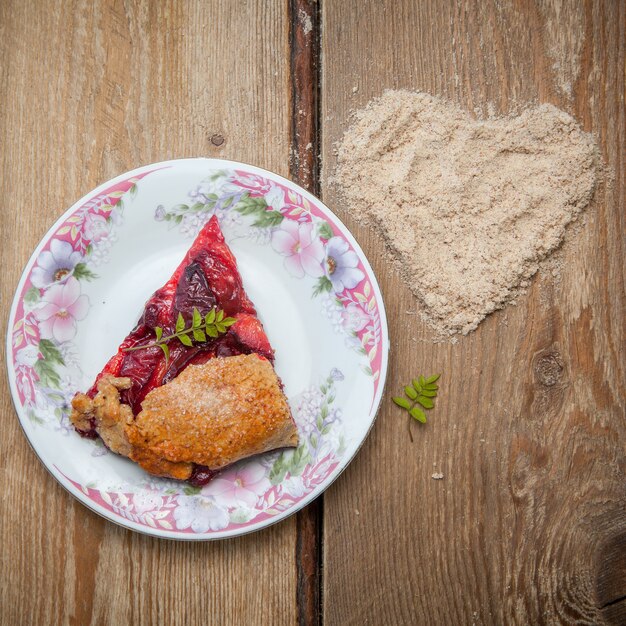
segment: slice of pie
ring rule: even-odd
[[[100,373],[86,394],[77,393],[72,402],[71,422],[82,436],[94,438],[99,436],[110,450],[130,458],[151,474],[185,480],[195,485],[205,484],[221,469],[243,458],[279,448],[298,445],[298,433],[280,382],[273,368],[273,351],[252,303],[246,295],[234,256],[225,242],[216,218],[212,217],[202,230],[169,281],[148,300],[138,323]],[[181,332],[188,331],[182,339],[168,336]],[[198,326],[198,320],[206,320],[206,326]],[[204,329],[199,333],[191,332],[194,327]]]

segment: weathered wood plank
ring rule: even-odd
[[[289,0],[291,80],[291,140],[290,173],[292,179],[313,194],[319,195],[319,132],[320,128],[319,111],[319,10],[315,0]],[[322,551],[321,540],[322,534],[323,496],[297,514],[297,537],[296,548],[298,623],[302,626],[311,626],[321,623],[321,608],[320,604],[321,576],[320,570]]]
[[[287,176],[290,136],[288,26],[285,2],[127,2],[112,0],[56,3],[11,1],[0,3],[0,189],[4,204],[1,214],[2,332],[4,337],[9,305],[21,270],[37,242],[62,211],[90,189],[114,175],[142,164],[177,157],[212,155],[252,162]],[[238,540],[196,545],[150,539],[121,529],[89,512],[61,489],[38,462],[20,431],[4,377],[0,378],[2,422],[0,442],[0,535],[1,553],[0,622],[4,624],[112,624],[285,623],[296,621],[295,519]]]
[[[405,418],[387,398],[370,438],[353,464],[324,497],[324,616],[327,624],[431,623],[438,624],[619,623],[625,581],[620,558],[626,551],[624,296],[624,116],[625,6],[619,2],[508,1],[504,2],[344,2],[325,0],[322,5],[322,99],[324,179],[334,168],[333,144],[347,127],[349,112],[388,88],[413,88],[446,97],[473,111],[504,113],[530,102],[551,102],[570,112],[598,136],[603,157],[615,175],[614,185],[600,193],[580,232],[564,249],[564,273],[558,286],[541,274],[518,305],[489,317],[476,332],[453,345],[429,343],[430,334],[415,312],[419,305],[379,253],[384,242],[376,233],[357,224],[331,184],[323,184],[324,199],[349,224],[374,265],[386,296],[392,341],[389,396],[416,373],[443,372],[439,402],[426,427],[413,424],[414,444],[409,440]],[[444,480],[431,480],[434,471],[444,473]]]

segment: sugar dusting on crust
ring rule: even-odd
[[[93,400],[84,394],[77,394],[72,402],[71,422],[82,431],[90,430],[94,419],[97,431],[109,449],[135,461],[151,474],[185,480],[190,478],[194,464],[219,469],[247,457],[279,448],[298,445],[297,430],[279,380],[270,362],[256,354],[211,359],[203,365],[190,365],[172,381],[151,391],[143,402],[141,411],[134,419],[130,407],[120,401],[119,390],[130,387],[130,379],[105,376],[98,382],[98,392]]]
[[[194,463],[218,469],[249,456],[278,448],[297,445],[298,435],[286,398],[281,390],[279,380],[271,364],[255,354],[212,359],[201,365],[191,365],[171,382],[150,392],[143,402],[141,412],[128,432],[133,449],[131,457],[144,466],[159,457],[169,463]]]

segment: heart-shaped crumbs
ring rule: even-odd
[[[422,92],[388,91],[355,114],[355,121],[338,146],[338,164],[335,178],[353,216],[379,228],[409,287],[423,304],[425,316],[439,334],[469,333],[485,316],[513,300],[538,268],[538,263],[561,244],[566,228],[591,201],[598,177],[598,162],[595,142],[568,114],[548,104],[525,110],[521,115],[479,121],[454,105]]]

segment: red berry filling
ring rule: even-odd
[[[128,404],[136,416],[141,410],[141,403],[150,391],[172,380],[190,364],[202,364],[211,358],[256,353],[273,362],[273,352],[253,305],[245,293],[235,259],[225,242],[216,217],[212,217],[200,232],[184,259],[167,283],[148,300],[138,324],[122,343],[117,352],[106,364],[87,394],[93,398],[97,392],[97,382],[104,374],[130,378],[132,382],[130,389],[121,392],[121,401]],[[179,312],[189,326],[195,308],[203,316],[215,308],[222,310],[225,316],[236,318],[236,322],[228,328],[226,333],[202,343],[187,347],[175,339],[169,342],[169,361],[158,346],[126,352],[128,348],[153,343],[156,339],[155,327],[161,327],[164,337],[174,332]],[[217,472],[202,466],[195,466],[189,482],[199,486],[209,481]],[[97,436],[94,423],[92,431],[78,431],[83,436],[92,438]]]

